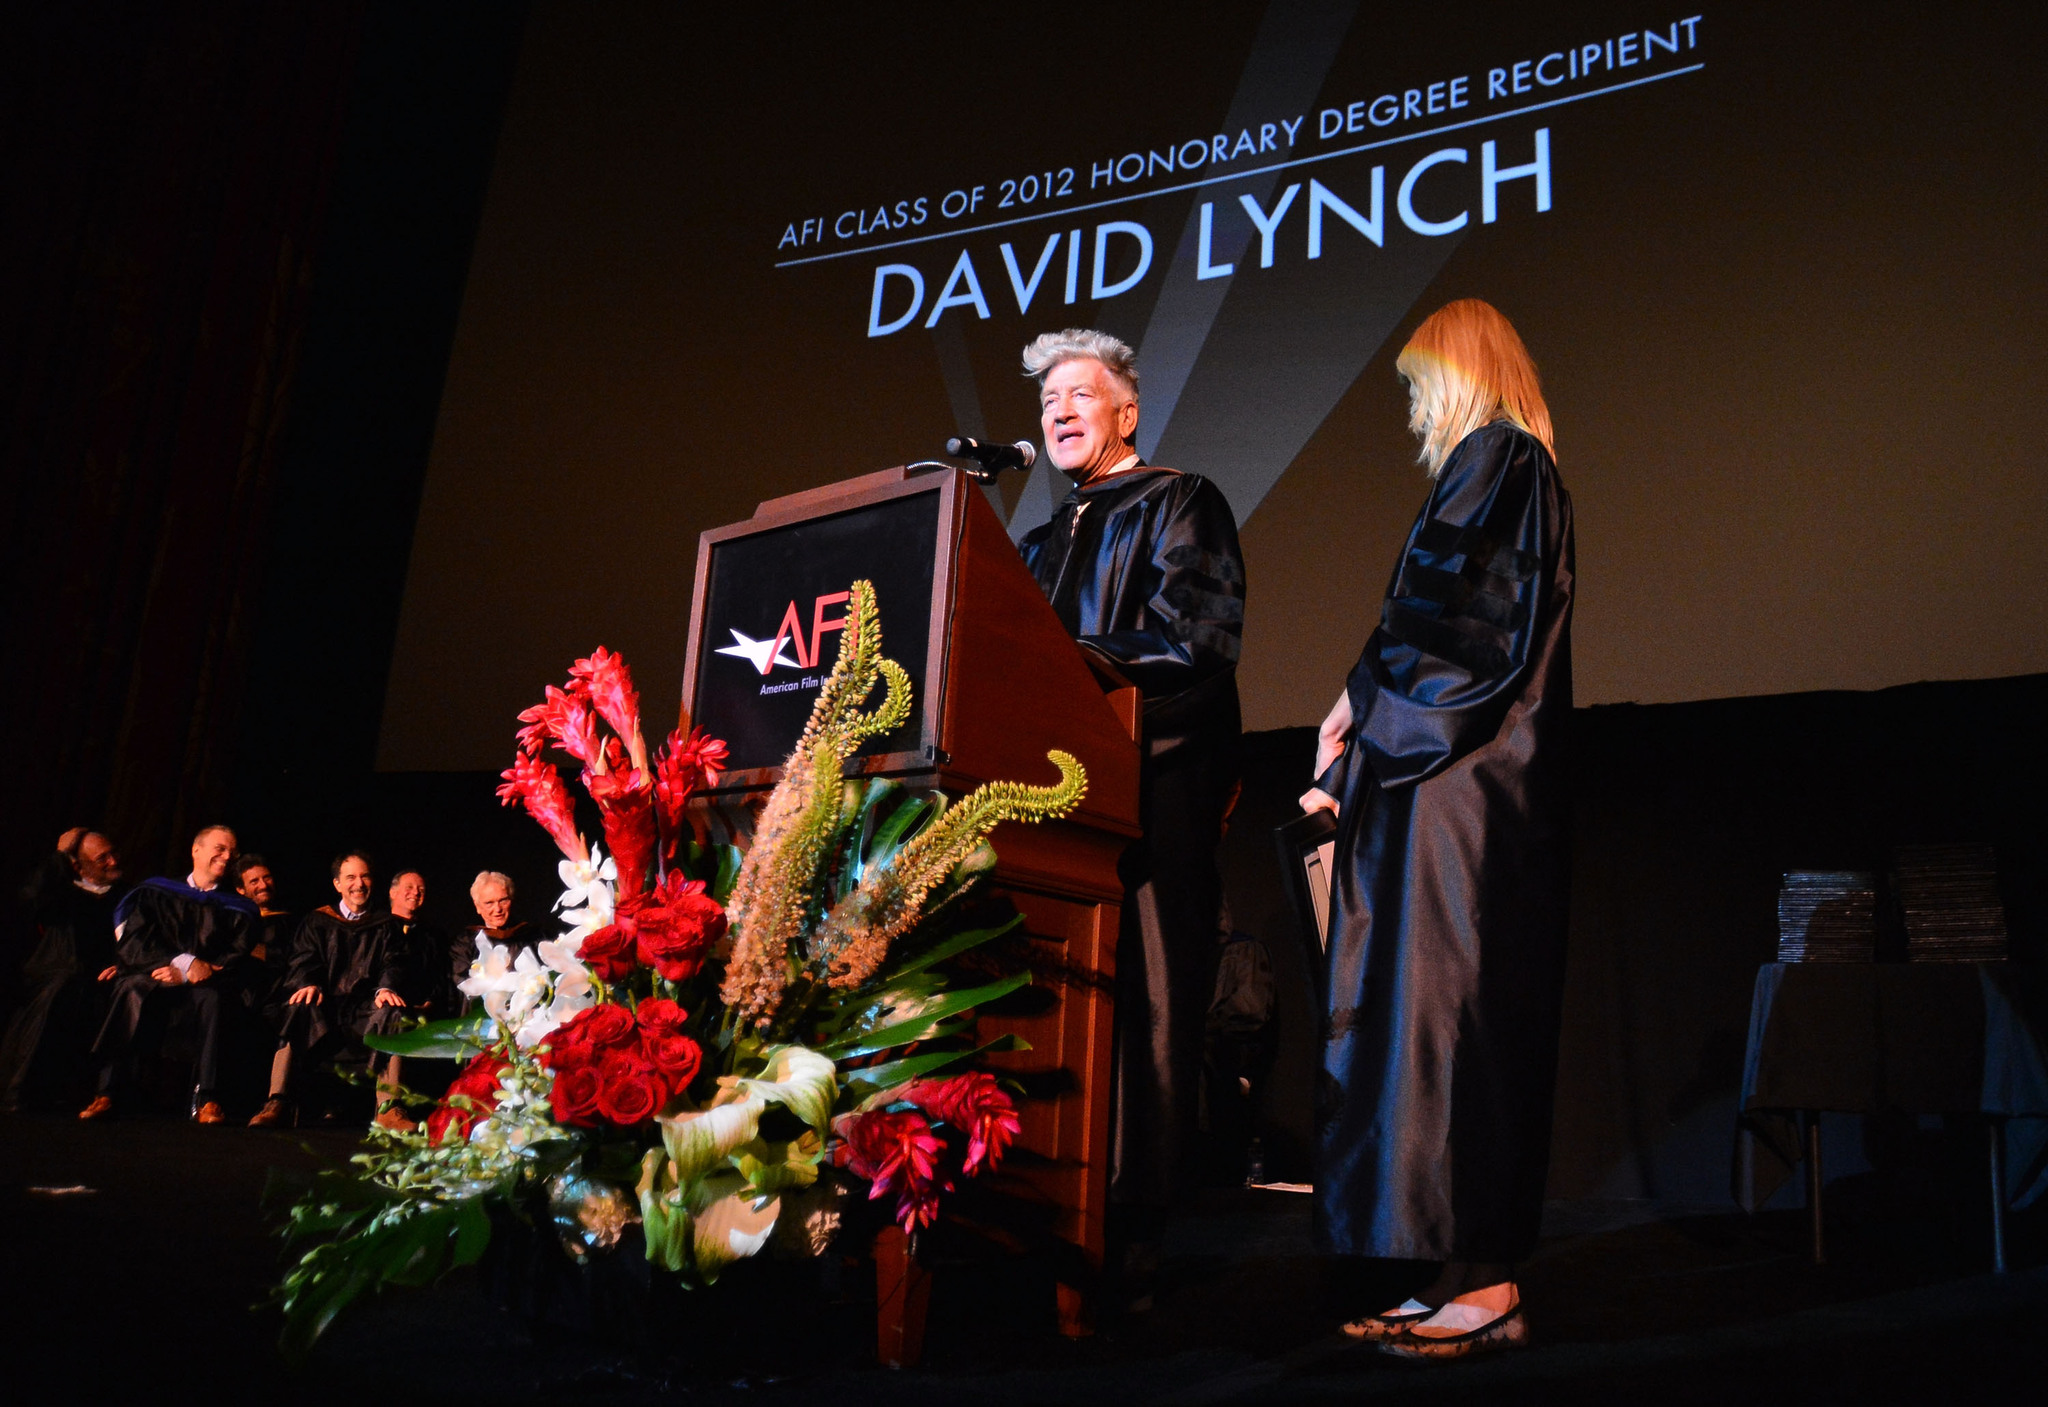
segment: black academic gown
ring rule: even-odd
[[[1239,708],[1235,674],[1242,633],[1245,580],[1234,515],[1219,490],[1198,476],[1145,466],[1070,493],[1050,522],[1025,536],[1020,550],[1062,622],[1081,646],[1111,663],[1144,694],[1140,841],[1128,849],[1119,868],[1126,888],[1119,939],[1111,1196],[1117,1202],[1161,1206],[1176,1198],[1193,1158],[1206,1015],[1213,988],[1221,888],[1215,854],[1238,775]]]
[[[1375,629],[1347,683],[1354,724],[1345,752],[1317,783],[1341,801],[1334,862],[1328,1022],[1318,1109],[1317,1232],[1328,1251],[1387,1258],[1514,1262],[1535,1247],[1547,1168],[1567,924],[1569,819],[1562,754],[1571,711],[1569,630],[1573,590],[1573,511],[1548,452],[1529,434],[1500,423],[1470,434],[1449,457],[1408,537]]]
[[[101,1088],[112,1092],[126,1076],[129,1056],[155,1046],[163,1027],[162,1013],[179,1006],[190,1009],[196,1030],[195,1091],[204,1094],[217,1089],[223,1001],[232,1000],[237,967],[246,960],[253,940],[256,906],[224,886],[202,891],[176,879],[150,878],[129,892],[116,906],[115,978],[107,1015],[93,1051],[105,1061]],[[188,953],[217,969],[214,976],[200,984],[159,985],[150,974]]]
[[[460,994],[454,991],[451,969],[453,939],[437,926],[418,919],[403,919],[394,917],[405,953],[406,985],[401,992],[410,1007],[433,1020],[445,1019],[459,1006]],[[468,950],[473,955],[473,941]]]
[[[376,1009],[373,1001],[381,988],[402,994],[407,984],[405,941],[398,921],[387,912],[373,909],[353,919],[343,917],[335,906],[325,906],[306,915],[294,936],[290,959],[279,990],[285,1004],[281,1040],[316,1048],[349,1044],[367,1031],[389,1023],[383,1012],[398,1012],[399,1008]],[[310,985],[321,990],[319,1002],[290,1005],[290,995]]]
[[[36,940],[21,968],[20,998],[0,1043],[0,1101],[12,1105],[33,1087],[61,1086],[81,1064],[103,1017],[104,996],[97,974],[114,963],[114,911],[122,892],[116,888],[98,894],[80,885],[70,857],[54,852],[24,893],[36,928]]]
[[[521,952],[533,947],[546,936],[540,928],[525,922],[516,922],[506,929],[493,933],[478,924],[462,929],[447,949],[450,981],[457,984],[468,978],[473,964],[478,956],[477,937],[483,936],[507,948],[509,957],[515,961]],[[459,991],[456,996],[457,1003],[465,1003]]]
[[[237,972],[237,988],[242,1004],[250,1012],[274,1018],[277,1005],[287,994],[278,991],[290,960],[296,924],[290,912],[262,912],[254,922],[251,950]]]

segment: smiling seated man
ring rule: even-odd
[[[536,925],[512,920],[512,909],[516,890],[512,877],[499,871],[480,871],[470,886],[470,897],[480,922],[464,929],[450,946],[450,988],[470,977],[472,964],[478,959],[480,938],[505,947],[513,959],[546,936]],[[451,1014],[464,1014],[474,1000],[456,993],[454,999],[459,1008]]]
[[[1245,580],[1234,515],[1220,490],[1196,475],[1146,464],[1137,454],[1138,374],[1132,349],[1104,332],[1073,329],[1040,337],[1023,350],[1024,373],[1038,380],[1046,455],[1074,486],[1047,523],[1024,536],[1019,549],[1061,621],[1080,647],[1140,689],[1143,698],[1140,797],[1142,835],[1119,864],[1125,889],[1118,946],[1110,1189],[1111,1266],[1132,1309],[1148,1307],[1161,1225],[1192,1164],[1207,1010],[1213,994],[1221,889],[1216,853],[1237,783],[1240,716],[1235,672],[1242,638]]]
[[[368,856],[352,850],[337,857],[329,868],[338,901],[311,912],[299,925],[281,986],[286,995],[267,1101],[249,1123],[258,1127],[293,1123],[302,1091],[312,1089],[312,1078],[344,1062],[369,1062],[361,1038],[372,1032],[391,1029],[404,1010],[405,940],[400,924],[384,909],[373,906],[374,868]],[[318,1095],[322,1114],[331,1114],[338,1100],[331,1086]]]
[[[101,1064],[98,1095],[79,1115],[91,1121],[109,1116],[132,1083],[136,1058],[160,1049],[167,1020],[177,1008],[189,1009],[196,1032],[192,1118],[205,1125],[226,1122],[217,1097],[225,1002],[233,1000],[232,973],[248,954],[258,910],[223,882],[238,846],[233,830],[217,824],[200,830],[191,846],[192,870],[185,881],[151,877],[123,898],[114,911],[116,943],[113,967],[100,975],[114,983],[110,1009],[93,1050]]]

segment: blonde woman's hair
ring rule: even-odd
[[[1397,359],[1396,370],[1409,383],[1411,395],[1410,428],[1423,440],[1419,459],[1435,478],[1458,443],[1478,428],[1504,420],[1531,434],[1555,457],[1551,417],[1541,392],[1537,370],[1516,330],[1498,310],[1478,299],[1461,299],[1447,304],[1421,323]]]

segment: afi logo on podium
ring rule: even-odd
[[[739,630],[728,628],[735,644],[714,651],[747,660],[761,675],[767,675],[776,667],[810,669],[817,668],[823,634],[844,629],[845,617],[827,619],[826,608],[849,601],[849,592],[842,591],[818,596],[814,599],[808,643],[796,600],[790,601],[777,631],[772,638],[754,639]],[[785,641],[795,654],[793,659],[784,649]]]

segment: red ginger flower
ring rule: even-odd
[[[978,1175],[984,1165],[993,1172],[1022,1127],[1010,1096],[1001,1089],[993,1075],[981,1070],[948,1078],[916,1081],[901,1092],[901,1098],[919,1107],[938,1120],[962,1131],[969,1139],[962,1170],[969,1176]]]
[[[874,1111],[838,1120],[838,1128],[844,1140],[843,1157],[850,1170],[871,1182],[869,1199],[878,1199],[894,1189],[897,1193],[896,1219],[907,1233],[936,1220],[939,1191],[951,1189],[938,1173],[938,1160],[945,1147],[921,1113]]]
[[[727,921],[724,908],[706,894],[704,882],[685,879],[680,872],[670,871],[652,891],[620,901],[615,919],[616,926],[633,930],[638,958],[671,982],[686,981],[696,976],[709,952],[725,934]]]
[[[530,756],[538,757],[547,741],[551,741],[589,766],[601,755],[595,717],[587,698],[547,685],[542,703],[525,709],[518,717],[527,725],[516,734],[519,746]]]
[[[450,1085],[441,1102],[426,1120],[426,1130],[431,1142],[439,1144],[451,1126],[458,1129],[458,1138],[466,1140],[477,1123],[497,1106],[499,1091],[499,1074],[510,1063],[494,1050],[486,1050],[476,1055]],[[463,1097],[468,1103],[453,1102],[457,1096]]]
[[[687,737],[678,729],[670,734],[658,757],[656,787],[657,811],[665,855],[672,857],[683,832],[683,817],[687,799],[700,786],[715,782],[728,753],[725,742],[707,736],[702,730],[692,730]]]
[[[588,849],[575,827],[573,803],[554,765],[521,754],[516,756],[513,766],[500,773],[504,783],[495,792],[504,805],[522,804],[527,811],[550,835],[564,855],[580,862],[588,862]]]
[[[624,900],[641,894],[646,889],[658,847],[654,789],[646,772],[637,770],[598,775],[586,770],[582,779],[586,789],[598,805],[606,840],[617,866],[617,899]]]
[[[639,693],[634,689],[630,670],[620,656],[600,646],[587,658],[578,660],[570,667],[571,689],[589,699],[598,712],[622,738],[632,738],[639,733]]]

